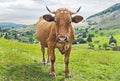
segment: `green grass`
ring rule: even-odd
[[[68,78],[70,79],[64,77],[64,63],[63,58],[64,60],[64,55],[61,55],[57,49],[56,50],[56,61],[55,63],[56,77],[49,77],[49,70],[50,66],[45,66],[41,63],[42,57],[42,55],[40,51],[40,46],[35,44],[26,44],[3,39],[4,38],[0,38],[0,81],[120,81],[120,52],[118,51],[114,51],[108,50],[110,51],[100,50],[94,50],[88,49],[88,47],[86,44],[82,45],[73,45],[73,46],[70,58],[70,63],[69,65],[72,77],[73,78]]]
[[[118,45],[120,45],[120,31],[119,33],[120,29],[109,29],[107,30],[99,30],[98,33],[95,33],[96,30],[92,31],[94,30],[88,31],[91,33],[89,34],[94,34],[95,37],[93,37],[93,43],[95,40],[99,40],[100,42],[100,44],[109,43],[109,38],[107,37],[112,36],[116,39]],[[104,33],[101,37],[100,33],[103,32]]]

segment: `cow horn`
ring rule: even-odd
[[[81,8],[80,6],[79,8],[76,12],[72,12],[72,14],[75,14],[79,12]]]
[[[50,13],[55,14],[55,12],[53,12],[46,6],[47,9]]]

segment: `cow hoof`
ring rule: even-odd
[[[46,65],[46,62],[42,62],[42,64]]]
[[[72,78],[72,76],[70,75],[65,75],[65,78]]]
[[[46,65],[50,66],[52,64],[50,63],[46,63]]]
[[[57,75],[54,73],[49,73],[49,76],[54,77]]]

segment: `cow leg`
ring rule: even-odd
[[[66,51],[64,60],[65,64],[65,76],[66,78],[70,78],[71,76],[69,70],[69,65],[68,67],[69,63],[69,58],[71,49],[71,45],[70,48]]]
[[[41,48],[41,50],[43,55],[42,62],[45,66],[46,63],[45,56],[45,49],[42,45]]]
[[[48,57],[47,60],[47,65],[50,65],[50,56],[47,50]]]
[[[48,75],[52,76],[56,76],[55,73],[54,65],[55,61],[55,54],[51,54],[50,58],[51,57],[50,59],[51,61],[50,74]]]
[[[49,75],[51,76],[55,76],[55,71],[54,67],[55,59],[54,48],[54,44],[53,46],[49,44],[48,45],[48,52],[50,56],[51,65],[50,66],[50,71]]]

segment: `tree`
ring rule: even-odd
[[[7,39],[9,38],[7,33],[5,33],[4,38]]]
[[[87,40],[88,42],[92,42],[92,38],[90,34],[89,33]]]
[[[117,41],[116,40],[112,35],[109,40],[109,44],[114,43],[117,45]]]
[[[34,41],[34,40],[31,36],[29,39],[30,44],[31,43],[35,42]]]
[[[2,34],[0,34],[0,39],[2,36]]]
[[[85,38],[87,37],[86,32],[83,32],[82,37]]]
[[[15,33],[14,35],[15,39],[18,39],[18,35]]]
[[[102,30],[102,28],[99,28],[99,30]]]
[[[2,32],[2,28],[0,26],[0,32]]]
[[[104,32],[100,32],[100,36],[103,36],[104,34]]]

